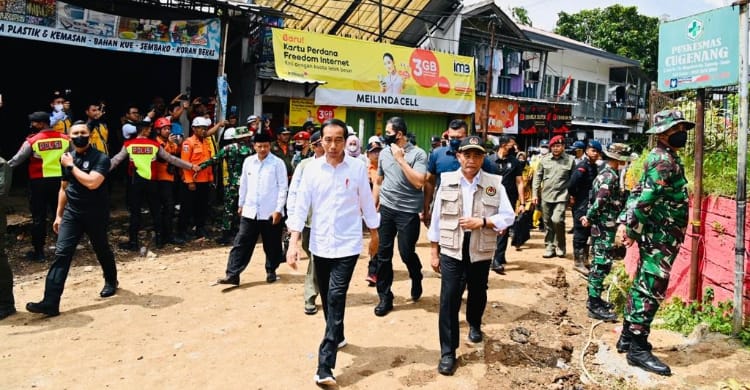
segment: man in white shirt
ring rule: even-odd
[[[336,385],[332,370],[335,366],[337,349],[346,345],[344,334],[344,316],[346,295],[357,260],[363,248],[362,219],[370,230],[371,238],[369,249],[370,257],[376,253],[379,239],[378,232],[379,216],[376,212],[367,174],[367,167],[359,160],[346,155],[344,151],[346,138],[346,123],[337,119],[330,119],[322,125],[322,135],[325,157],[312,160],[305,168],[294,205],[287,222],[291,237],[286,261],[293,269],[297,269],[300,233],[305,226],[305,220],[311,210],[310,239],[310,251],[313,255],[326,323],[325,334],[319,348],[318,367],[314,380],[319,385]]]
[[[486,306],[489,269],[495,250],[497,236],[514,223],[515,217],[514,209],[507,196],[500,176],[480,171],[486,152],[479,136],[469,136],[461,142],[457,155],[461,168],[441,175],[441,184],[435,197],[428,238],[431,243],[431,266],[435,272],[441,273],[441,286],[439,316],[439,334],[441,349],[441,359],[437,369],[441,375],[452,375],[456,367],[456,350],[459,345],[459,313],[464,286],[468,290],[466,316],[469,327],[469,340],[474,343],[482,342],[481,321]]]
[[[218,279],[217,284],[240,285],[240,275],[249,264],[259,235],[261,236],[266,259],[267,283],[274,283],[277,279],[276,270],[283,256],[281,243],[282,227],[281,221],[288,190],[286,168],[283,161],[270,153],[271,138],[267,134],[262,133],[254,135],[255,154],[246,158],[243,165],[239,189],[238,212],[241,216],[240,226],[229,255],[225,278]]]

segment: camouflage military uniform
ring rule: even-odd
[[[593,241],[593,248],[594,256],[591,270],[588,277],[588,293],[590,297],[600,297],[602,292],[604,279],[610,271],[613,259],[612,250],[617,227],[617,218],[623,209],[624,201],[620,185],[618,173],[615,169],[605,164],[593,181],[588,209],[586,217],[591,225],[591,234]]]
[[[687,181],[684,174],[684,168],[678,155],[670,148],[660,144],[651,151],[644,166],[644,172],[637,187],[631,194],[622,216],[627,228],[627,235],[637,240],[640,252],[640,262],[629,295],[624,318],[630,325],[630,330],[647,332],[667,289],[671,268],[683,240],[688,220],[688,195],[686,189]]]
[[[228,183],[224,193],[223,212],[221,223],[221,229],[224,234],[228,234],[237,226],[238,220],[237,207],[239,185],[244,159],[256,152],[248,145],[243,143],[233,143],[223,147],[212,157],[199,165],[201,169],[220,163],[224,159],[226,160],[229,174]]]

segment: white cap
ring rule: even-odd
[[[374,142],[376,142],[381,143],[382,141],[380,137],[375,135],[372,135],[368,140],[368,145]]]
[[[247,119],[246,123],[247,121],[248,123],[254,121],[258,119],[258,116],[256,115],[250,115]]]
[[[225,130],[223,134],[223,139],[229,141],[227,140],[231,140],[235,139],[235,128],[232,127]]]
[[[211,126],[211,120],[203,116],[198,116],[193,119],[192,124],[193,127],[202,126],[207,126],[205,127]]]

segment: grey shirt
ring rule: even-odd
[[[418,213],[422,211],[423,207],[424,196],[422,188],[415,188],[408,180],[398,163],[393,156],[390,147],[386,147],[381,152],[379,156],[378,167],[378,175],[383,177],[383,181],[379,193],[379,201],[381,205],[393,210],[412,213]],[[404,148],[406,162],[414,169],[418,172],[424,174],[427,170],[427,154],[423,149],[414,146],[408,142]]]

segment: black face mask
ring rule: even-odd
[[[508,155],[511,156],[515,156],[516,152],[517,154],[517,149],[515,147],[508,149]]]
[[[294,149],[297,151],[302,151],[304,149],[304,145],[300,144],[296,144],[295,142],[294,147]]]
[[[678,132],[673,134],[668,137],[668,141],[669,145],[675,148],[681,148],[685,146],[687,142],[688,136],[686,131],[680,131]]]
[[[386,145],[390,145],[396,142],[396,134],[388,135],[387,133],[383,138],[383,140]]]
[[[73,143],[75,147],[81,148],[86,147],[89,143],[89,136],[79,136],[77,137],[72,137],[70,138]]]

